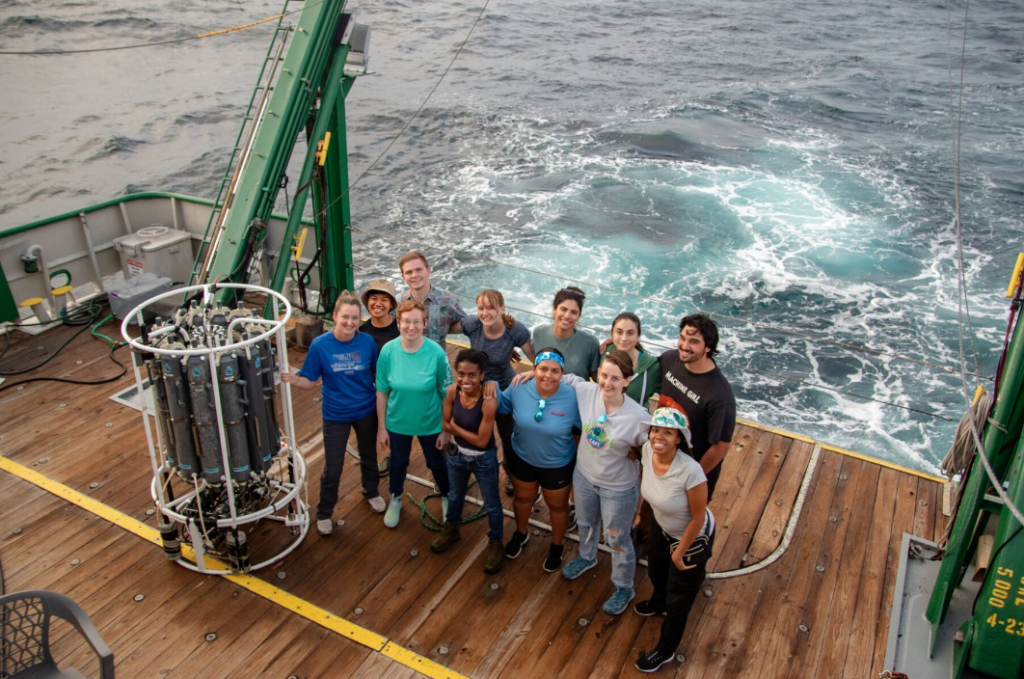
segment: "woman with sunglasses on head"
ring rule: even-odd
[[[641,616],[664,615],[659,641],[653,650],[640,655],[635,667],[645,672],[652,672],[673,660],[684,633],[688,615],[706,575],[706,564],[711,555],[714,539],[714,517],[707,508],[708,483],[700,464],[690,456],[690,433],[686,415],[676,409],[665,407],[656,409],[650,421],[641,425],[649,431],[649,441],[643,445],[641,452],[642,479],[641,494],[653,510],[654,519],[649,539],[648,571],[653,587],[652,598],[635,604],[634,609]]]
[[[604,357],[616,350],[622,351],[629,355],[633,371],[625,394],[646,409],[648,405],[647,401],[654,394],[660,393],[662,380],[662,371],[658,355],[644,349],[640,343],[641,333],[641,321],[633,312],[622,312],[613,320],[611,338],[602,343],[601,347]]]
[[[395,528],[399,523],[405,481],[414,436],[419,440],[426,462],[441,493],[446,510],[449,488],[449,476],[443,451],[448,441],[448,434],[442,431],[443,402],[452,379],[450,366],[445,352],[438,343],[426,339],[424,333],[428,313],[423,305],[415,300],[407,300],[399,305],[396,311],[400,334],[399,341],[391,341],[384,345],[376,366],[376,382],[378,423],[377,442],[385,448],[391,448],[389,486],[391,497],[383,521],[388,528]]]
[[[533,331],[534,345],[552,347],[558,350],[564,358],[564,373],[574,374],[584,379],[596,378],[596,374],[600,361],[600,344],[596,337],[587,332],[577,328],[580,321],[586,294],[578,287],[571,286],[558,291],[555,296],[553,306],[553,324],[540,326]]]
[[[529,537],[528,522],[539,488],[549,509],[552,532],[552,542],[543,566],[545,571],[553,572],[561,566],[564,538],[568,520],[568,504],[575,462],[575,443],[572,433],[573,427],[581,427],[581,422],[575,391],[571,386],[562,384],[564,358],[557,349],[547,348],[539,350],[535,360],[535,379],[524,384],[510,387],[500,393],[498,412],[512,413],[515,423],[510,450],[505,454],[514,489],[514,509],[516,529],[505,547],[505,557],[512,559],[518,557]]]
[[[622,351],[612,351],[604,358],[598,371],[598,383],[588,382],[575,375],[564,375],[562,383],[574,387],[582,421],[582,435],[578,444],[573,482],[580,543],[578,556],[562,568],[564,578],[573,580],[597,565],[598,543],[602,526],[605,544],[612,550],[612,579],[615,589],[602,608],[611,615],[621,615],[635,595],[634,584],[636,557],[630,530],[639,499],[639,468],[633,451],[648,440],[640,426],[649,419],[646,410],[624,394],[633,372],[629,355]],[[533,376],[525,372],[514,380],[524,382]]]

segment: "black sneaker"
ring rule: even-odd
[[[518,557],[529,538],[529,534],[515,531],[504,548],[505,557],[509,559],[514,559]]]
[[[549,552],[543,564],[543,570],[550,573],[560,569],[563,555],[563,545],[557,545],[551,544],[549,547]]]
[[[676,655],[656,648],[649,652],[641,654],[635,664],[636,668],[641,671],[647,673],[651,673],[656,671],[667,663],[671,662]]]
[[[656,604],[653,600],[650,599],[639,602],[634,605],[634,610],[639,616],[648,617],[655,615],[659,615],[663,616],[667,615],[667,609],[665,604]]]

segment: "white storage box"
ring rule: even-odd
[[[191,243],[191,236],[188,232],[174,229],[159,225],[152,225],[141,229],[133,234],[114,239],[113,243],[120,256],[123,271],[126,279],[138,276],[144,273],[150,273],[169,278],[174,282],[188,282],[194,262]]]
[[[138,305],[170,289],[172,282],[170,278],[158,276],[152,273],[144,273],[138,276],[126,278],[123,282],[115,283],[107,288],[108,298],[111,310],[117,318],[123,320],[127,314]]]

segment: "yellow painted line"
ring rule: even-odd
[[[254,576],[246,574],[227,574],[222,577],[247,590],[333,632],[433,679],[469,679],[455,671],[417,654],[370,630],[349,621]],[[88,496],[0,455],[0,469],[55,495],[157,546],[161,544],[158,530]],[[183,556],[194,562],[194,553],[188,545],[181,544]],[[206,558],[212,568],[227,567],[213,559]]]
[[[808,437],[784,430],[771,427],[756,422],[737,418],[737,423],[745,426],[764,431],[795,440],[807,443],[814,444],[818,441]]]

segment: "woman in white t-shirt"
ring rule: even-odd
[[[690,455],[690,434],[686,414],[668,407],[655,410],[650,422],[643,423],[642,427],[649,430],[649,439],[641,449],[641,495],[652,508],[654,517],[649,540],[648,573],[653,585],[652,597],[635,605],[634,610],[642,616],[665,615],[658,643],[653,650],[640,655],[635,667],[645,672],[653,672],[673,659],[684,632],[688,615],[706,574],[706,564],[711,555],[714,536],[714,517],[707,508],[707,479],[699,464]],[[638,509],[635,521],[640,520]]]

